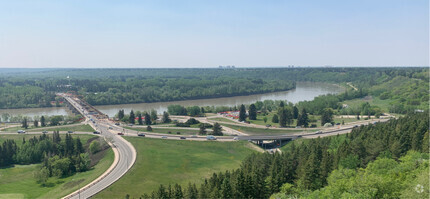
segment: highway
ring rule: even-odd
[[[93,128],[99,131],[103,132],[100,136],[104,137],[111,145],[114,151],[115,155],[115,159],[114,163],[104,174],[94,181],[89,184],[70,194],[64,197],[68,199],[71,198],[88,198],[96,194],[106,188],[119,179],[131,168],[134,163],[136,159],[136,151],[132,145],[127,141],[120,136],[116,135],[116,133],[109,130],[109,124],[104,120],[100,120],[96,117],[89,114],[88,110],[87,110],[79,104],[78,99],[70,97],[65,94],[57,94],[63,97],[72,105],[86,118],[86,122],[90,124]]]
[[[111,167],[96,180],[74,192],[64,197],[65,199],[74,198],[88,198],[96,194],[109,186],[122,177],[133,165],[136,159],[136,151],[133,146],[120,135],[120,133],[126,136],[138,136],[138,134],[143,132],[122,128],[121,126],[117,126],[111,121],[107,119],[103,116],[102,119],[98,119],[97,114],[94,115],[82,105],[80,105],[85,103],[79,103],[80,99],[68,95],[63,93],[58,93],[57,95],[61,96],[65,99],[86,118],[85,123],[89,124],[98,131],[102,132],[101,136],[112,146],[115,154],[115,160]],[[355,127],[359,125],[366,125],[375,120],[359,123],[333,127],[334,128],[329,128],[319,133],[313,132],[309,133],[305,131],[298,133],[294,133],[285,135],[263,136],[249,136],[242,133],[238,132],[238,136],[223,136],[217,137],[217,141],[227,141],[246,140],[250,141],[273,140],[283,140],[287,139],[292,140],[299,138],[311,138],[328,136],[346,133],[348,133]],[[186,140],[207,141],[206,136],[190,136],[154,133],[144,132],[145,137],[154,138],[169,139],[182,140],[185,138]],[[382,122],[388,121],[388,119],[379,120],[377,121]],[[208,122],[207,119],[203,118],[203,122]],[[236,133],[236,130],[229,132],[232,133]]]

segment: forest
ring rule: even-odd
[[[30,69],[26,70],[14,69],[0,69],[0,108],[22,108],[55,106],[55,92],[74,91],[83,96],[86,101],[93,105],[123,104],[130,103],[170,101],[235,96],[289,90],[294,88],[297,81],[325,82],[343,84],[350,82],[361,90],[359,95],[348,95],[348,99],[361,96],[368,93],[386,99],[393,99],[392,111],[405,113],[417,108],[425,107],[428,103],[428,95],[422,96],[420,90],[428,88],[428,68],[399,67],[385,68],[342,68],[247,68],[225,69],[94,69]],[[404,90],[408,91],[400,96],[396,94]],[[406,96],[418,96],[413,99]]]
[[[43,134],[38,137],[35,136],[27,140],[23,138],[22,143],[19,147],[13,139],[5,139],[0,147],[0,167],[4,167],[16,164],[26,165],[29,164],[42,163],[40,169],[35,174],[36,180],[43,185],[50,176],[63,177],[71,175],[77,172],[83,172],[89,170],[91,167],[91,155],[99,151],[104,147],[97,140],[91,142],[91,144],[87,147],[80,141],[79,137],[75,139],[71,135],[66,134],[64,139],[61,138],[59,132],[55,132],[50,136]]]
[[[306,140],[294,141],[287,145],[288,149],[274,155],[266,153],[262,154],[254,154],[245,159],[239,169],[219,173],[215,173],[202,184],[197,185],[191,183],[184,188],[179,185],[162,185],[152,193],[142,193],[141,198],[268,198],[272,196],[276,198],[331,198],[335,196],[351,198],[428,198],[429,156],[429,125],[428,116],[429,112],[412,114],[384,123],[378,123],[354,128],[350,134]],[[420,183],[424,186],[422,191],[418,192],[409,191]]]

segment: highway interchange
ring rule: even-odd
[[[99,119],[83,107],[79,102],[80,99],[73,97],[63,93],[58,93],[58,95],[65,99],[78,111],[85,117],[85,122],[101,133],[102,134],[96,134],[106,139],[105,140],[112,146],[115,154],[115,158],[114,162],[109,169],[98,178],[92,182],[76,191],[64,197],[65,199],[74,198],[88,198],[96,194],[109,186],[122,177],[133,165],[136,160],[136,151],[132,144],[125,140],[119,133],[123,133],[124,136],[137,136],[141,132],[124,128],[107,119]],[[348,133],[355,127],[359,125],[365,125],[371,123],[368,121],[330,128],[321,133],[314,132],[310,133],[300,132],[302,133],[292,133],[288,135],[264,136],[250,136],[242,134],[238,134],[237,136],[223,136],[217,137],[217,141],[226,141],[247,140],[251,141],[256,140],[275,140],[304,138],[313,138]],[[207,141],[206,136],[189,136],[153,133],[144,132],[146,138],[156,138],[180,140],[187,139],[185,140]],[[384,122],[389,120],[388,118],[377,120],[379,122]],[[73,132],[77,134],[87,134],[90,132]],[[28,132],[28,134],[34,134],[41,133],[43,132]],[[234,133],[237,131],[230,131],[230,133]],[[204,122],[208,122],[205,117]],[[63,134],[67,132],[59,132]],[[371,122],[375,122],[373,119]]]

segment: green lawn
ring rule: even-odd
[[[247,127],[235,125],[226,124],[222,124],[222,126],[225,126],[239,131],[250,135],[273,135],[288,134],[290,133],[301,132],[305,130],[303,129],[286,128],[282,129],[269,129],[257,128]]]
[[[5,198],[60,198],[72,192],[94,180],[109,168],[114,159],[114,155],[112,149],[109,149],[105,155],[94,168],[86,172],[80,173],[64,178],[51,177],[48,181],[48,186],[44,187],[39,184],[37,184],[33,176],[34,172],[39,169],[40,164],[24,165],[15,165],[14,167],[2,168],[0,170],[0,199]],[[29,137],[34,135],[0,135],[1,141],[6,138],[11,139],[15,139],[18,143],[24,137]],[[94,136],[88,135],[73,135],[73,137],[79,137],[84,142]]]
[[[187,129],[183,129],[165,128],[152,128],[152,131],[149,131],[152,133],[157,133],[168,134],[168,132],[171,132],[171,134],[177,134],[177,132],[180,132],[181,135],[196,135],[199,131],[200,130]],[[138,128],[128,127],[124,127],[124,128],[132,130],[134,130],[142,132],[148,132],[146,129],[147,128]]]
[[[362,103],[369,102],[370,105],[372,106],[376,106],[380,107],[383,111],[384,112],[388,112],[389,106],[390,108],[390,103],[394,101],[395,100],[386,99],[388,100],[382,100],[378,97],[373,97],[370,99],[366,100],[362,98],[358,99],[348,100],[341,103],[346,104],[351,107],[357,107],[361,106]]]
[[[178,183],[186,186],[189,182],[194,183],[201,183],[206,178],[211,176],[213,172],[219,172],[238,168],[242,160],[248,155],[254,152],[248,142],[212,142],[190,141],[167,140],[143,138],[124,137],[133,144],[138,153],[136,162],[131,170],[122,178],[111,186],[95,196],[95,198],[124,198],[126,194],[130,194],[130,198],[137,198],[146,193],[150,194],[153,190],[157,189],[160,183],[165,185]]]

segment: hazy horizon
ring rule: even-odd
[[[286,67],[290,65],[305,67],[323,67],[327,65],[338,67],[400,67],[429,66],[429,2],[425,0],[410,1],[394,0],[371,1],[367,0],[354,2],[329,0],[325,1],[279,1],[271,2],[249,1],[153,1],[85,1],[81,0],[69,2],[49,0],[45,1],[0,1],[0,68],[215,68],[219,66],[233,65],[239,68],[268,67]]]

